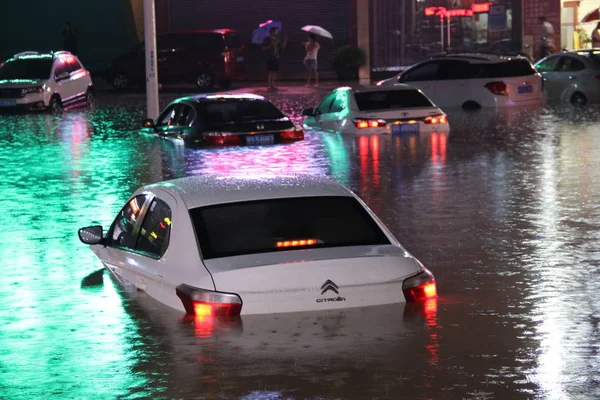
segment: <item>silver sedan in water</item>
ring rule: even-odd
[[[600,102],[600,49],[588,49],[554,54],[544,58],[535,65],[536,69],[541,73],[543,77],[545,90],[550,101],[562,101],[569,102],[575,105],[582,106],[590,102]]]

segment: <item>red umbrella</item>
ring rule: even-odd
[[[583,23],[590,22],[598,20],[600,20],[600,8],[598,8],[594,10],[585,15],[585,17],[580,21]]]

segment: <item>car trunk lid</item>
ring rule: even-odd
[[[206,260],[205,264],[212,275],[217,291],[235,293],[241,297],[243,302],[242,314],[256,314],[330,309],[400,303],[405,302],[402,286],[404,279],[420,271],[420,267],[413,257],[401,248],[391,245],[334,248],[296,250],[212,259]]]

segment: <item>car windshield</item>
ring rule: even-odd
[[[425,108],[433,106],[431,102],[420,92],[416,90],[390,90],[388,91],[377,91],[357,93],[355,95],[355,99],[360,111],[365,111],[390,109],[409,108]]]
[[[297,249],[349,246],[390,244],[388,238],[362,205],[353,197],[312,197],[264,200],[218,205],[191,209],[190,214],[199,240],[202,253],[205,259]]]
[[[53,60],[50,58],[30,58],[28,59],[15,59],[7,61],[0,69],[0,79],[47,79],[49,78]]]
[[[258,99],[226,99],[224,100],[211,100],[200,103],[199,107],[206,121],[215,124],[220,124],[230,122],[245,121],[264,120],[279,119],[285,117],[274,105],[267,101]]]

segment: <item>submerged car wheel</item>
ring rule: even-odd
[[[119,73],[115,75],[115,76],[112,83],[114,88],[119,90],[123,90],[128,88],[129,86],[129,80],[128,78],[125,74]]]
[[[476,110],[481,108],[481,105],[475,101],[470,100],[463,103],[462,108],[465,110]]]
[[[578,107],[582,107],[586,105],[587,103],[587,99],[583,93],[577,92],[572,95],[571,100],[571,104]]]
[[[63,108],[62,103],[59,97],[58,96],[54,96],[51,100],[48,109],[50,113],[54,115],[58,115],[62,113],[63,112]]]
[[[212,88],[214,85],[214,79],[213,75],[209,72],[203,72],[198,75],[196,79],[196,83],[197,87],[204,90],[208,90]]]
[[[86,94],[86,108],[89,110],[95,109],[96,105],[96,100],[93,91],[88,89],[87,93]]]

